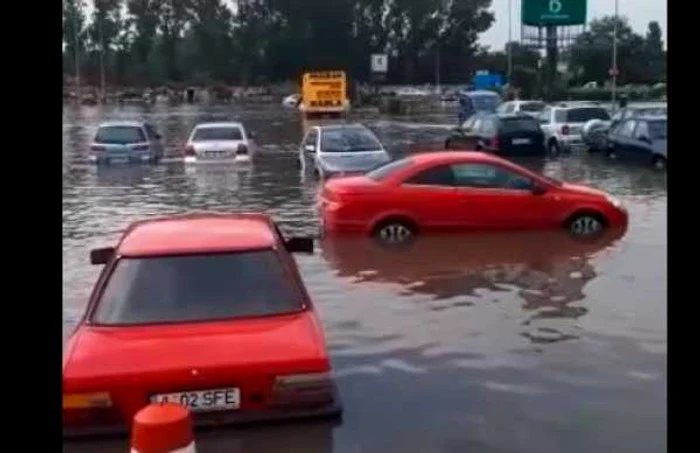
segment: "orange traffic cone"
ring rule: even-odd
[[[131,438],[131,453],[196,453],[191,416],[187,409],[180,405],[169,403],[159,403],[147,406],[138,412],[134,417]]]

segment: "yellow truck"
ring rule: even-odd
[[[349,101],[347,97],[347,86],[346,75],[344,71],[329,70],[331,71],[313,71],[304,73],[302,79],[302,101],[299,109],[303,112],[309,114],[341,114],[345,112],[349,109]]]

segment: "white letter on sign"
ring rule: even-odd
[[[550,13],[554,14],[558,14],[561,10],[562,9],[562,5],[561,0],[549,0],[549,7]]]

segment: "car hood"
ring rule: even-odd
[[[317,157],[318,163],[325,171],[338,172],[369,171],[391,160],[385,151],[370,151],[368,152],[330,153],[322,153]]]
[[[576,184],[568,183],[563,183],[562,189],[563,188],[568,191],[575,192],[579,194],[591,195],[592,196],[607,198],[608,194],[600,190],[585,186]]]
[[[70,343],[72,350],[67,352],[64,367],[64,377],[72,379],[121,376],[138,376],[170,370],[199,368],[204,370],[218,367],[239,368],[249,371],[276,365],[295,364],[313,367],[327,360],[324,341],[319,322],[313,312],[306,311],[298,314],[233,321],[163,325],[115,327],[82,326]]]

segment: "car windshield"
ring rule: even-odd
[[[409,166],[413,163],[412,159],[408,158],[404,158],[399,160],[393,161],[386,164],[377,168],[372,171],[368,172],[365,176],[375,181],[381,181],[392,175],[396,171],[402,168]]]
[[[501,118],[501,132],[505,134],[510,134],[516,132],[538,132],[540,129],[539,122],[533,118]]]
[[[667,139],[667,120],[656,120],[652,121],[648,121],[648,128],[651,140],[662,140]]]
[[[128,325],[162,323],[179,323],[281,314],[300,311],[302,302],[279,258],[272,250],[257,251],[215,254],[136,258],[121,258],[113,271],[92,317],[93,323],[107,325]]]
[[[107,126],[99,128],[95,138],[95,143],[108,144],[122,144],[141,143],[146,141],[146,139],[142,129],[136,126]]]
[[[593,119],[606,120],[604,121],[610,120],[610,115],[604,108],[594,107],[586,107],[584,108],[573,108],[566,110],[564,122],[577,123],[584,123]]]
[[[192,140],[193,142],[214,141],[235,141],[242,140],[243,136],[241,128],[237,127],[223,127],[207,127],[197,128],[194,133]]]
[[[520,110],[524,112],[539,112],[543,110],[546,106],[546,104],[542,102],[525,102],[520,105]]]
[[[378,151],[384,148],[369,130],[362,128],[336,128],[334,129],[327,129],[322,131],[320,149],[322,153],[331,152],[349,152]]]

